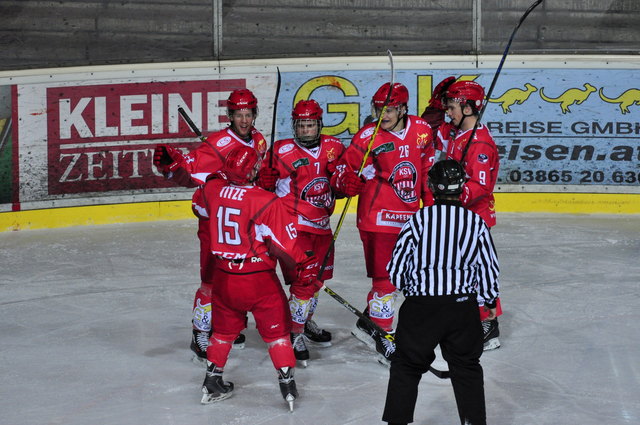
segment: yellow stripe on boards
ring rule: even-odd
[[[163,220],[177,220],[195,218],[191,209],[191,200],[183,201],[151,202],[60,208],[0,213],[0,232],[16,230],[56,228],[75,226],[154,221]]]
[[[191,208],[191,201],[177,201],[153,202],[60,208],[0,213],[0,232],[19,230],[57,228],[75,226],[167,220],[180,220],[194,218]],[[587,214],[640,214],[640,194],[604,194],[582,193],[496,193],[496,211],[501,212]],[[345,199],[337,200],[334,215],[339,214],[344,207]],[[353,199],[349,207],[348,213],[357,213],[357,199]]]

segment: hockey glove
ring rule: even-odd
[[[330,161],[332,162],[328,162],[326,167],[326,171],[329,176],[333,175],[336,171],[336,161]]]
[[[183,154],[179,150],[167,145],[160,144],[155,147],[154,152],[153,163],[163,174],[167,174],[170,172],[174,172],[179,166],[183,158]]]
[[[358,176],[355,172],[350,172],[348,171],[338,177],[337,186],[338,191],[349,197],[352,197],[360,194],[364,188],[365,184],[362,178]]]
[[[320,266],[319,260],[315,255],[311,255],[303,261],[297,265],[297,282],[300,284],[305,286],[310,285],[317,285],[317,278]],[[320,288],[322,285],[320,281]]]
[[[262,167],[258,173],[257,184],[264,189],[270,191],[275,191],[277,181],[279,177],[279,173],[276,169],[268,167]]]
[[[445,119],[445,113],[443,109],[427,106],[421,116],[421,118],[427,122],[435,133]]]
[[[433,91],[431,99],[428,106],[434,108],[444,110],[447,106],[442,104],[442,98],[446,93],[450,85],[452,85],[456,80],[456,78],[452,76],[446,78],[439,83],[438,84]],[[424,119],[424,112],[423,117]]]

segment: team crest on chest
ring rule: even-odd
[[[302,199],[319,208],[327,208],[332,204],[333,200],[328,178],[324,177],[319,177],[314,179],[305,186],[300,194]]]
[[[389,178],[389,181],[395,192],[398,197],[405,202],[413,202],[418,199],[418,195],[416,191],[417,171],[415,167],[411,162],[403,161],[395,166]]]

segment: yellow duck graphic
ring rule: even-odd
[[[626,114],[630,112],[629,107],[633,105],[640,105],[640,90],[636,89],[631,89],[627,90],[620,95],[616,98],[609,98],[605,96],[603,92],[603,88],[600,88],[599,93],[600,98],[604,101],[608,103],[618,103],[622,114]]]
[[[573,88],[567,90],[559,96],[555,98],[550,98],[545,95],[541,87],[539,91],[540,97],[544,100],[551,103],[560,103],[563,115],[570,111],[569,106],[576,104],[579,105],[583,103],[591,94],[597,90],[596,88],[588,83],[584,84],[585,89]]]
[[[526,101],[530,96],[530,95],[538,90],[536,87],[528,83],[525,83],[525,89],[513,88],[506,91],[498,98],[490,99],[489,102],[496,103],[501,103],[501,107],[504,114],[510,113],[511,111],[510,106],[517,104],[519,105]]]

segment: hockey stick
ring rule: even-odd
[[[374,142],[379,130],[391,96],[395,78],[393,56],[390,50],[387,51],[389,57],[391,68],[391,76],[389,89],[382,109],[377,121],[374,131],[368,144],[360,166],[357,175],[361,175],[372,148]],[[335,247],[335,242],[337,239],[348,210],[352,197],[347,197],[344,207],[342,211],[332,238],[332,240],[328,250],[324,257],[318,276],[321,277],[327,265],[330,255]]]
[[[178,107],[178,111],[185,121],[196,135],[200,138],[201,141],[205,141],[206,139],[207,138],[203,136],[201,132],[186,112],[182,107]]]
[[[374,328],[376,332],[384,337],[391,342],[394,342],[394,336],[385,331],[368,317],[331,289],[325,285],[323,285],[322,289],[333,298],[354,314],[359,318],[366,321],[370,326]],[[430,366],[429,371],[433,373],[437,377],[441,379],[448,379],[450,376],[449,371],[441,371]]]
[[[278,66],[277,68],[277,81],[276,92],[274,100],[273,113],[271,135],[271,143],[269,151],[270,151],[269,162],[269,167],[272,168],[273,166],[273,151],[275,136],[276,121],[277,111],[277,104],[279,96],[281,84],[281,75]]]
[[[477,130],[479,124],[485,111],[490,99],[498,78],[501,72],[502,68],[507,56],[511,45],[517,31],[530,13],[540,4],[545,0],[536,0],[524,13],[513,30],[505,49],[498,67],[486,96],[486,100],[480,111],[468,142],[463,152],[460,163],[463,162],[468,150]]]

